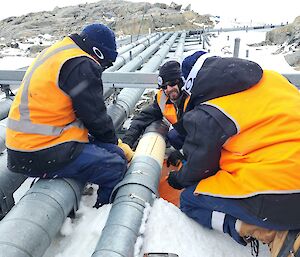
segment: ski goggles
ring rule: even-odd
[[[180,81],[177,79],[172,81],[168,81],[164,83],[163,82],[160,86],[159,84],[159,88],[164,90],[167,89],[168,86],[173,87],[177,85],[179,85]]]

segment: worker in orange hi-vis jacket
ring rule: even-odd
[[[18,92],[13,102],[9,113],[6,134],[6,141],[8,160],[8,168],[13,172],[21,173],[31,177],[50,178],[73,178],[83,183],[89,182],[99,185],[98,196],[95,208],[107,203],[114,187],[123,177],[127,168],[128,151],[119,144],[111,118],[107,113],[103,97],[102,73],[107,67],[112,66],[117,56],[115,36],[114,32],[104,24],[96,23],[85,26],[80,34],[67,36],[41,52],[27,70]]]
[[[197,52],[185,58],[182,64],[182,71],[186,81],[182,89],[189,93],[190,99],[183,117],[183,126],[186,134],[183,146],[183,151],[186,161],[178,172],[169,172],[168,182],[174,189],[183,190],[180,199],[180,207],[182,211],[202,225],[211,229],[216,229],[228,234],[240,244],[245,245],[250,242],[254,255],[258,255],[257,240],[270,245],[272,257],[300,256],[300,204],[300,97],[299,90],[284,77],[275,71],[263,70],[257,63],[237,58],[222,58],[201,52]]]

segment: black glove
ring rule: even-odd
[[[168,178],[167,179],[169,185],[175,189],[176,189],[180,190],[184,188],[177,180],[177,176],[176,176],[177,171],[171,171],[169,174]]]
[[[184,160],[184,157],[179,150],[175,150],[177,151],[172,152],[169,156],[167,160],[167,167],[169,167],[171,165],[178,167],[181,161]]]

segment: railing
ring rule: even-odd
[[[157,88],[157,73],[153,72],[105,72],[102,77],[104,87],[129,88]],[[0,84],[4,84],[15,85],[20,84],[25,73],[25,71],[15,70],[0,70]],[[300,74],[294,73],[283,73],[282,75],[286,77],[291,83],[300,88]]]

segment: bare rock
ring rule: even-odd
[[[266,41],[268,41],[275,44],[282,44],[287,41],[295,40],[299,39],[300,41],[300,16],[298,16],[294,21],[294,22],[285,26],[274,29],[271,31],[267,32],[266,37]]]
[[[8,48],[9,47],[11,48],[18,49],[19,48],[19,44],[16,42],[10,42],[6,44]]]
[[[191,11],[191,4],[188,4],[184,9],[184,11]]]
[[[175,11],[180,11],[182,7],[182,5],[179,5],[174,2],[171,2],[170,7],[172,9],[177,10]]]
[[[300,66],[300,50],[299,50],[295,52],[290,54],[285,55],[285,59],[288,63],[291,66],[295,67]]]
[[[119,35],[129,34],[133,35],[139,33],[141,34],[148,33],[149,29],[156,31],[169,30],[169,31],[186,29],[191,30],[200,28],[193,23],[203,23],[207,26],[213,24],[210,20],[196,13],[190,11],[180,12],[182,6],[173,2],[170,6],[158,3],[153,4],[142,2],[137,3],[133,2],[116,0],[103,0],[95,3],[75,5],[61,8],[57,7],[52,11],[46,11],[28,14],[17,17],[10,17],[0,21],[0,37],[5,38],[5,42],[11,42],[16,39],[34,37],[40,34],[48,34],[53,35],[56,39],[60,39],[66,35],[81,31],[83,27],[96,21],[103,23],[109,26]]]
[[[46,48],[47,48],[47,46],[39,45],[32,45],[34,46],[30,46],[28,49],[28,57],[36,57],[36,55]]]

